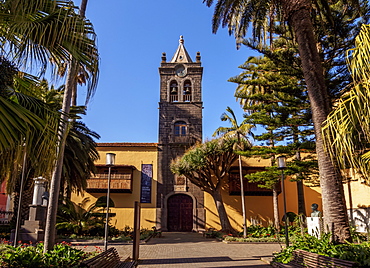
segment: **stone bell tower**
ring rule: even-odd
[[[184,39],[180,35],[179,45],[172,59],[168,63],[166,57],[166,53],[162,53],[162,62],[159,68],[160,82],[159,120],[158,163],[157,212],[157,228],[166,231],[194,231],[203,230],[205,222],[204,202],[204,193],[186,178],[181,176],[175,176],[170,170],[170,164],[173,159],[184,154],[184,151],[196,143],[202,141],[202,112],[203,106],[201,90],[203,67],[201,67],[201,59],[200,52],[197,52],[195,62],[193,62],[184,46]]]

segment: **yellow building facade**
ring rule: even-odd
[[[99,172],[90,179],[94,184],[89,181],[87,191],[80,195],[73,194],[72,201],[77,204],[87,197],[91,200],[89,204],[95,203],[101,197],[106,198],[107,192],[107,172],[108,168],[105,164],[106,153],[116,153],[116,162],[113,168],[110,198],[114,202],[114,206],[110,211],[116,215],[109,222],[121,231],[126,226],[133,227],[134,217],[134,206],[135,200],[141,204],[141,227],[149,229],[158,225],[157,193],[158,161],[158,143],[99,143],[97,148],[101,159],[95,163]],[[273,200],[271,195],[251,195],[246,192],[245,201],[247,216],[247,225],[256,224],[267,226],[273,223]],[[354,214],[349,213],[349,219],[355,221],[358,216],[355,212],[365,209],[365,215],[370,205],[370,187],[362,183],[357,174],[352,174],[352,182],[344,184],[344,191],[348,210],[354,212]],[[230,183],[227,179],[223,184],[223,200],[231,225],[237,230],[242,230],[242,208],[240,195],[230,194]],[[204,198],[205,229],[212,228],[221,229],[218,213],[213,198],[207,193],[203,192]],[[298,196],[296,182],[286,178],[285,185],[287,204],[287,212],[298,214]],[[318,210],[322,210],[321,194],[320,187],[312,187],[304,186],[304,193],[306,216],[310,216],[311,204],[316,203],[320,206]],[[143,203],[142,170],[143,165],[150,165],[152,169],[150,188],[150,201]],[[258,168],[263,168],[269,165],[270,160],[251,158],[243,158],[243,169],[254,170]],[[283,208],[283,196],[280,192],[278,198],[280,221],[284,213]],[[115,182],[121,181],[128,174],[130,174],[129,182],[119,186],[115,186]],[[97,180],[101,180],[99,188],[95,185]],[[184,190],[181,195],[192,195]],[[201,231],[202,229],[196,229],[192,231]]]
[[[212,197],[208,194],[203,192],[186,178],[172,174],[169,167],[172,160],[181,155],[193,145],[202,141],[202,111],[203,107],[202,96],[202,83],[203,69],[201,61],[200,51],[196,53],[195,62],[189,55],[184,46],[184,40],[181,35],[177,49],[171,60],[167,60],[166,53],[162,54],[159,70],[160,81],[159,102],[158,143],[99,143],[97,148],[100,155],[100,160],[96,162],[97,173],[88,180],[88,187],[83,196],[72,195],[72,202],[79,203],[88,196],[91,204],[107,195],[108,183],[108,168],[105,163],[106,153],[116,153],[115,165],[111,169],[111,185],[110,197],[114,204],[110,211],[116,215],[109,222],[121,230],[126,226],[133,227],[134,215],[134,202],[141,202],[141,227],[148,228],[155,227],[164,231],[201,231],[208,228],[221,228],[217,210]],[[273,203],[272,190],[260,189],[256,184],[245,182],[245,201],[248,225],[253,224],[260,224],[267,226],[273,222]],[[223,201],[232,226],[237,230],[242,230],[242,209],[237,172],[231,173],[228,180],[223,182]],[[345,186],[347,207],[355,210],[358,206],[369,207],[370,203],[370,188],[357,181]],[[292,182],[286,177],[285,189],[287,204],[287,212],[298,213],[298,198],[296,182]],[[322,212],[321,192],[319,187],[310,187],[304,186],[304,195],[306,216],[310,216],[311,204],[317,203]],[[243,170],[247,173],[257,172],[270,165],[270,160],[251,158],[243,158]],[[280,222],[283,214],[283,196],[279,190],[278,201]]]
[[[100,156],[100,160],[96,162],[97,172],[88,182],[87,190],[81,195],[73,195],[71,200],[77,204],[87,197],[90,199],[90,204],[94,203],[101,197],[107,197],[108,173],[108,168],[105,164],[106,158],[106,153],[113,153],[116,155],[115,160],[115,164],[111,169],[111,183],[110,198],[115,205],[109,210],[116,215],[109,222],[119,229],[123,229],[126,226],[133,227],[134,207],[134,201],[140,202],[143,170],[143,165],[152,167],[150,182],[151,186],[150,199],[149,203],[141,203],[141,225],[145,228],[150,228],[155,225],[156,215],[156,205],[157,155],[157,143],[100,143],[98,149]]]

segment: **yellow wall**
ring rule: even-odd
[[[260,223],[266,226],[273,223],[273,203],[272,196],[245,196],[245,203],[247,214],[247,225],[250,225],[252,220],[255,223]],[[223,199],[230,222],[237,231],[242,230],[242,208],[240,196],[229,195],[229,190],[226,181],[223,186]],[[221,229],[217,210],[211,195],[205,193],[206,226],[206,228],[212,228]],[[287,212],[291,212],[298,213],[298,205],[296,183],[289,180],[289,178],[286,178],[285,183],[287,206]],[[315,203],[319,204],[319,209],[322,210],[321,196],[319,187],[304,187],[306,214],[309,216],[311,212],[311,204]],[[268,166],[271,160],[250,158],[248,159],[243,159],[243,166],[258,167]],[[283,215],[283,195],[279,194],[278,199],[280,220]]]
[[[142,204],[141,217],[141,226],[144,228],[150,228],[155,226],[156,216],[157,162],[157,144],[134,143],[130,144],[121,143],[110,147],[104,146],[98,147],[101,158],[96,164],[105,165],[105,154],[110,152],[116,154],[116,165],[132,165],[137,169],[133,171],[133,193],[111,193],[111,199],[115,202],[115,207],[111,211],[117,215],[111,219],[111,223],[115,225],[118,229],[123,229],[126,225],[133,227],[133,210],[134,202],[140,200],[141,164],[153,164],[152,201],[150,204]],[[248,225],[251,225],[251,218],[266,226],[273,222],[273,211],[272,196],[246,196],[246,205]],[[223,200],[232,225],[237,230],[242,230],[242,213],[240,196],[230,196],[227,181],[223,186]],[[363,184],[359,181],[351,182],[352,202],[354,208],[361,206],[370,206],[370,187]],[[205,193],[205,197],[204,202],[206,214],[206,228],[212,228],[220,229],[218,214],[213,199],[209,194]],[[308,217],[311,212],[311,204],[316,202],[319,206],[319,210],[322,210],[321,192],[319,187],[308,187],[304,186],[306,213]],[[287,211],[297,213],[298,207],[296,183],[286,178],[285,184],[287,203]],[[262,167],[270,165],[270,160],[251,158],[243,160],[243,165],[253,167]],[[102,196],[106,196],[106,193],[84,193],[84,197],[73,195],[71,200],[78,203],[85,197],[89,197],[92,203]],[[278,198],[280,219],[282,218],[283,212],[283,196],[281,193]],[[343,184],[346,196],[347,206],[350,209],[347,184]]]
[[[134,201],[140,201],[141,166],[141,164],[153,164],[153,173],[151,199],[151,203],[141,203],[141,226],[144,228],[149,228],[155,226],[156,215],[155,214],[157,182],[157,148],[156,144],[145,145],[138,143],[136,146],[132,144],[110,147],[97,147],[101,158],[95,163],[103,165],[105,164],[105,157],[106,153],[116,153],[115,165],[132,165],[136,168],[133,172],[133,178],[132,193],[110,193],[110,197],[116,205],[111,210],[112,213],[116,213],[116,216],[110,219],[110,223],[114,225],[120,230],[127,226],[133,227],[134,211]],[[72,195],[72,202],[79,203],[84,197],[89,197],[92,202],[89,204],[95,203],[98,198],[102,196],[106,196],[106,193],[87,193],[85,192],[83,196]]]
[[[346,198],[346,201],[347,209],[351,208],[355,209],[361,207],[370,207],[370,186],[367,185],[363,183],[359,175],[357,174],[351,173],[350,175],[356,181],[351,181],[350,184],[346,183],[343,185]],[[351,195],[349,195],[349,188],[351,191]]]

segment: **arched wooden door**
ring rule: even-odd
[[[168,208],[168,212],[167,216],[168,220],[168,231],[175,231],[188,232],[192,231],[193,227],[193,201],[191,197],[187,195],[183,194],[176,194],[169,197],[167,202]]]

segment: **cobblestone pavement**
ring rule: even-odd
[[[259,259],[263,258],[271,257],[273,251],[279,251],[280,246],[276,244],[227,244],[214,239],[204,238],[201,234],[195,233],[184,233],[168,232],[163,234],[161,238],[153,238],[147,243],[140,246],[140,256],[139,267],[205,267],[234,267],[271,267]]]
[[[231,268],[246,267],[259,267],[257,268],[272,267],[262,260],[271,260],[273,251],[280,251],[280,244],[226,244],[215,239],[205,238],[200,233],[164,232],[161,238],[152,238],[146,243],[140,245],[139,256],[139,268],[183,267],[200,267],[204,268],[219,267],[227,267]],[[123,260],[131,255],[132,245],[120,243],[110,243],[109,247],[116,247]],[[96,246],[103,247],[102,243],[81,245],[78,247],[85,247],[85,250],[94,250]]]

